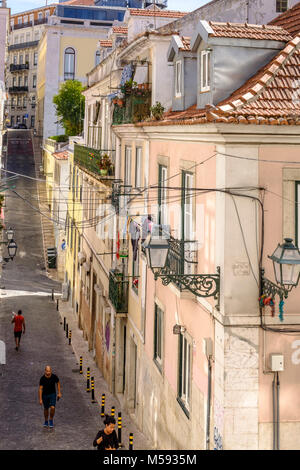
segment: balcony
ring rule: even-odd
[[[85,146],[74,143],[74,160],[75,164],[79,165],[82,169],[86,170],[92,174],[92,176],[96,176],[106,180],[110,183],[114,178],[114,168],[112,156],[114,151],[110,150],[98,150]],[[103,164],[105,159],[106,165]],[[104,167],[104,166],[106,167],[106,172]]]
[[[195,274],[197,265],[197,253],[198,255],[197,246],[197,242],[195,241],[177,240],[170,236],[170,248],[167,259],[166,266],[164,269],[164,274],[178,275],[187,274]],[[182,285],[175,283],[179,289]]]
[[[23,93],[28,92],[28,86],[12,86],[14,87],[9,87],[9,93]]]
[[[115,100],[114,104],[113,119],[113,125],[117,125],[140,122],[143,121],[150,116],[151,98],[151,91],[147,90],[141,90],[137,89],[131,93],[125,94],[124,100]]]
[[[128,298],[129,280],[125,278],[122,273],[118,273],[112,270],[111,269],[109,276],[109,298],[115,309],[117,313],[128,313]]]
[[[30,41],[32,42],[27,42],[10,45],[8,48],[8,51],[16,50],[20,49],[24,49],[28,48],[37,47],[39,43],[39,41]]]
[[[32,22],[31,21],[29,22],[23,23],[14,25],[12,28],[14,30],[18,30],[23,28],[30,27],[32,26]]]
[[[10,64],[10,72],[21,71],[25,70],[29,70],[29,65],[28,63],[26,64]]]

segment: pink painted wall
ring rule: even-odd
[[[173,335],[173,327],[176,323],[175,311],[178,312],[180,323],[187,327],[187,333],[194,339],[193,356],[193,381],[205,396],[207,392],[207,360],[203,351],[203,338],[214,337],[213,324],[210,314],[202,308],[200,304],[194,300],[178,299],[169,287],[162,286],[161,281],[155,282],[152,273],[148,269],[146,331],[146,337],[145,348],[150,359],[153,359],[154,323],[154,298],[158,298],[165,308],[164,358],[164,375],[175,392],[177,392],[178,360],[178,335]],[[169,176],[178,175],[167,182],[168,186],[177,187],[181,186],[181,161],[186,160],[192,163],[199,163],[215,153],[215,147],[211,145],[177,142],[162,142],[152,141],[150,145],[150,163],[149,184],[157,184],[158,174],[157,156],[169,157]],[[215,260],[215,193],[196,197],[196,203],[202,206],[196,216],[196,240],[200,241],[197,273],[216,273]],[[216,178],[215,159],[213,158],[206,163],[195,168],[194,186],[198,188],[214,188],[216,184]],[[177,225],[181,210],[177,208],[170,219],[171,228]],[[169,196],[174,194],[178,196],[176,203],[180,205],[180,191],[169,191]],[[207,300],[214,305],[215,300]],[[156,194],[152,192],[152,197]]]
[[[261,329],[259,404],[259,422],[272,422],[272,387],[273,373],[266,374],[262,372],[270,369],[270,353],[284,354],[284,371],[279,373],[280,383],[280,421],[300,421],[300,325],[291,325],[290,328],[299,329],[299,334],[288,334],[268,332],[264,334]],[[272,262],[266,256],[272,254],[278,243],[283,242],[283,168],[300,168],[299,153],[299,148],[295,146],[262,146],[259,155],[260,159],[278,161],[284,160],[289,161],[299,161],[299,164],[266,163],[260,162],[260,185],[267,188],[264,204],[265,212],[265,240],[263,265],[267,276],[271,281],[275,281]],[[285,315],[291,315],[288,322],[286,317],[282,324],[278,319],[278,300],[276,307],[276,324],[283,327],[294,323],[299,319],[300,307],[300,289],[293,289],[285,303],[284,309]],[[266,308],[266,323],[271,324],[270,310]]]

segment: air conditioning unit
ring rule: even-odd
[[[69,288],[68,283],[63,283],[62,286],[62,295],[61,300],[66,301],[68,300],[69,294]]]

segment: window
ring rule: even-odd
[[[189,415],[190,408],[191,392],[191,369],[192,347],[190,342],[185,335],[181,334],[179,336],[179,366],[178,389],[178,401],[182,406],[185,412]]]
[[[162,165],[159,165],[158,186],[159,186],[158,191],[158,224],[162,225],[166,225],[167,223],[167,190],[165,186],[166,186],[167,176],[167,167]]]
[[[97,66],[100,62],[100,52],[101,51],[97,50],[95,56],[95,66]]]
[[[33,88],[36,88],[36,75],[33,75],[33,80],[32,84]]]
[[[29,54],[26,54],[25,57],[25,63],[28,64],[29,64]]]
[[[30,22],[33,23],[34,21],[34,14],[30,14],[30,18],[29,16],[30,20]]]
[[[43,12],[39,12],[38,15],[38,20],[42,20],[43,18]]]
[[[210,89],[210,51],[201,51],[201,59],[200,72],[201,76],[200,80],[201,82],[200,86],[201,92],[209,91]]]
[[[20,37],[16,36],[15,35],[14,44],[18,44],[19,38]]]
[[[141,147],[137,147],[136,150],[135,169],[135,187],[137,188],[141,188],[141,178],[142,160],[142,149]]]
[[[19,76],[18,79],[18,86],[21,87],[22,85],[22,76]]]
[[[20,107],[21,107],[21,96],[18,96],[17,101],[17,106]]]
[[[21,122],[21,118],[22,117],[18,116],[16,118],[16,123],[20,123]]]
[[[288,7],[288,0],[276,0],[276,12],[281,13],[287,11]]]
[[[19,57],[19,64],[23,64],[23,56],[22,53]]]
[[[26,42],[30,42],[30,32],[27,32],[26,35]]]
[[[154,321],[154,360],[160,371],[162,370],[163,362],[163,311],[159,308],[157,304],[155,304]]]
[[[12,84],[13,87],[16,87],[17,86],[16,77],[13,77]]]
[[[25,37],[23,33],[20,37],[20,43],[24,43],[25,39]]]
[[[14,125],[15,120],[14,122],[14,116],[11,116],[11,125],[13,128]]]
[[[45,17],[48,18],[50,15],[50,10],[47,10],[45,13]]]
[[[16,54],[13,58],[13,64],[16,65],[17,63],[17,58]]]
[[[28,76],[25,76],[24,79],[24,86],[27,87],[28,87]]]
[[[182,84],[182,65],[180,61],[177,61],[175,65],[175,96],[177,97],[181,96]]]
[[[23,107],[26,108],[27,106],[27,97],[24,97],[23,100]]]
[[[182,240],[193,240],[193,197],[192,193],[193,183],[193,174],[183,171],[182,176],[182,228],[181,232]]]
[[[24,16],[24,22],[25,24],[28,23],[28,16]]]
[[[131,186],[131,157],[132,151],[131,147],[126,146],[125,149],[125,161],[124,178],[124,182],[125,186]],[[130,192],[130,188],[129,187],[125,187],[125,192]]]
[[[31,128],[34,128],[35,124],[35,116],[31,116]]]
[[[36,31],[35,34],[34,40],[37,41],[39,41],[39,36],[40,38],[39,31]]]
[[[22,17],[18,17],[18,24],[21,25],[22,23]]]
[[[64,67],[64,80],[74,80],[75,76],[75,50],[70,47],[65,50]]]
[[[34,65],[37,65],[38,59],[38,52],[34,52]]]

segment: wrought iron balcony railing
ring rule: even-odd
[[[113,305],[117,313],[128,313],[128,298],[129,280],[125,278],[122,273],[118,273],[112,270],[111,269],[109,276],[109,298]]]
[[[10,72],[20,71],[27,70],[29,69],[29,65],[28,63],[26,64],[10,64]]]
[[[74,143],[74,162],[80,166],[94,174],[103,178],[108,178],[114,176],[113,154],[114,150],[98,150],[85,146]],[[111,165],[106,165],[107,173],[105,173],[102,163],[105,155],[108,155]]]
[[[133,94],[127,94],[122,101],[122,105],[117,103],[114,105],[113,118],[113,124],[117,125],[129,123],[141,122],[150,116],[151,98],[151,91],[140,96]]]
[[[12,86],[14,87],[9,87],[9,93],[23,93],[28,92],[28,86]]]
[[[21,49],[30,48],[38,46],[39,42],[40,41],[31,41],[29,42],[19,43],[11,45],[8,47],[8,51],[16,50]]]

